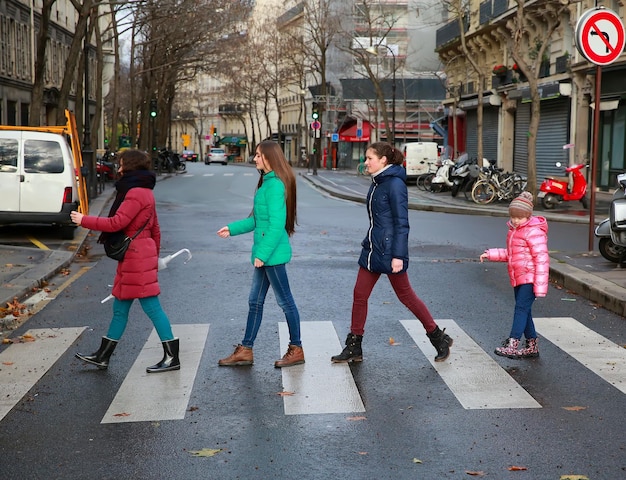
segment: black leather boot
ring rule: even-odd
[[[437,362],[443,361],[448,358],[450,352],[449,348],[453,343],[453,339],[446,334],[445,335],[445,330],[446,329],[442,330],[437,326],[435,330],[430,333],[427,333],[431,343],[436,349],[438,353],[434,360]]]
[[[102,337],[102,341],[99,350],[90,355],[86,355],[76,352],[75,357],[85,362],[95,365],[101,369],[107,369],[109,364],[109,360],[119,341],[112,340],[106,337]]]
[[[176,370],[180,370],[179,351],[179,339],[178,338],[168,341],[162,342],[164,353],[163,359],[155,365],[146,368],[147,373],[156,373]]]
[[[331,363],[362,362],[362,349],[361,347],[363,335],[356,335],[350,332],[347,336],[345,344],[346,346],[341,353],[341,354],[331,357]]]

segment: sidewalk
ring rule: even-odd
[[[551,257],[551,279],[564,287],[622,316],[626,316],[626,270],[603,259],[598,252],[552,252]],[[43,250],[33,247],[0,246],[0,306],[4,307],[16,297],[21,300],[48,279],[72,264],[76,252],[80,251],[89,231],[79,227],[76,233],[76,249],[72,251]],[[482,206],[466,201],[464,197],[454,198],[448,193],[434,194],[409,187],[409,203],[411,209],[453,213],[501,216],[508,217],[508,208],[506,204]],[[341,189],[333,179],[339,176],[351,175],[356,172],[342,170],[334,171],[319,169],[317,176],[309,175],[306,169],[295,169],[297,174],[323,191],[333,196],[359,202],[365,202],[365,194],[359,195],[352,191]],[[550,221],[589,223],[589,212],[584,210],[576,203],[557,211],[540,211]],[[94,199],[90,207],[90,215],[100,215],[115,192],[112,184],[108,184],[106,190]],[[606,214],[610,200],[610,194],[598,194],[596,200],[595,221],[602,220]],[[14,318],[10,315],[5,319],[0,318],[0,334]],[[368,179],[363,177],[365,192]],[[163,175],[158,177],[158,182],[168,176]],[[237,164],[246,167],[251,165]]]
[[[626,316],[626,269],[607,261],[596,251],[590,252],[551,252],[550,279],[556,283],[621,316]],[[453,198],[449,192],[435,194],[410,186],[409,191],[409,209],[450,213],[484,215],[508,217],[508,204],[478,205],[467,201],[464,196]],[[332,171],[318,168],[318,175],[312,175],[304,169],[298,169],[298,174],[321,190],[335,197],[364,203],[365,195],[360,196],[352,191],[341,189],[333,179],[340,175],[355,175],[353,171]],[[537,209],[536,213],[545,216],[549,222],[564,222],[589,224],[590,211],[583,209],[579,202],[573,202],[553,211]],[[594,219],[595,224],[607,217],[612,194],[605,192],[596,192]]]

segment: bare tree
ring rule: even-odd
[[[537,192],[536,151],[536,142],[540,119],[540,96],[538,86],[541,64],[546,59],[549,48],[550,40],[561,24],[564,16],[569,14],[569,9],[571,5],[579,2],[545,0],[530,4],[522,0],[516,0],[517,8],[514,16],[496,31],[505,43],[513,59],[528,82],[531,99],[531,113],[528,136],[528,188],[534,196]]]
[[[31,126],[39,126],[41,122],[43,103],[43,97],[45,76],[46,58],[52,7],[57,0],[43,0],[41,12],[40,23],[37,39],[37,44],[33,85],[30,108],[29,122]]]

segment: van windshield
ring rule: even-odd
[[[18,143],[16,139],[0,139],[0,173],[3,172],[12,173],[17,171]]]
[[[24,169],[25,173],[62,173],[64,170],[64,158],[61,146],[57,141],[37,140],[27,140],[24,145]]]

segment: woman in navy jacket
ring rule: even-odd
[[[369,218],[369,228],[363,241],[353,299],[351,328],[346,340],[346,346],[340,354],[332,357],[331,362],[336,363],[362,361],[362,350],[361,346],[367,314],[369,297],[381,274],[386,274],[399,300],[421,321],[431,342],[438,352],[435,361],[444,361],[449,355],[449,348],[454,341],[438,327],[428,309],[412,288],[406,271],[408,267],[408,236],[409,232],[408,211],[408,195],[405,181],[406,175],[403,165],[404,158],[401,152],[386,142],[376,142],[367,148],[365,165],[372,178],[372,183],[368,192],[366,205]]]

